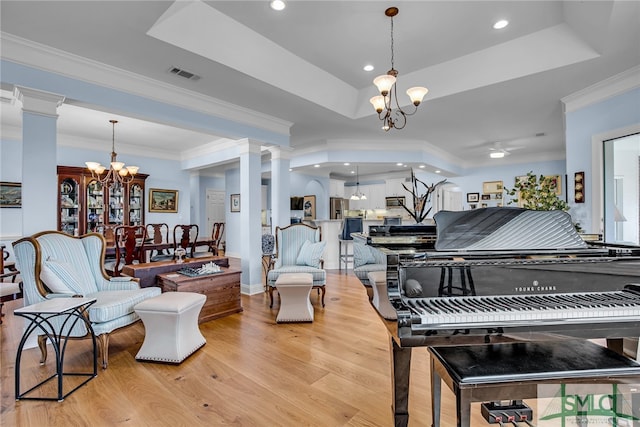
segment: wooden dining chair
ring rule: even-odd
[[[150,245],[156,245],[169,244],[169,226],[165,223],[152,223],[146,225],[147,241]],[[150,262],[155,262],[168,260],[172,260],[174,256],[171,252],[169,246],[165,249],[155,249],[151,250],[148,258]]]
[[[144,263],[146,259],[144,245],[146,237],[146,229],[144,225],[139,225],[135,226],[119,226],[115,228],[115,239],[116,257],[112,266],[105,263],[105,269],[111,276],[115,277],[120,276],[122,270],[125,265],[140,263]]]
[[[219,255],[219,248],[224,234],[225,226],[225,222],[215,222],[213,226],[211,238],[211,242],[209,244],[209,251],[214,255]]]
[[[174,255],[176,249],[181,248],[185,250],[187,258],[192,258],[195,251],[195,246],[199,233],[199,228],[197,224],[179,224],[174,227],[173,234],[173,239]]]

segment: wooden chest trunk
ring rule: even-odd
[[[199,323],[201,323],[235,313],[243,311],[240,293],[240,271],[226,268],[222,272],[204,276],[192,277],[176,273],[164,273],[158,275],[158,284],[162,289],[163,292],[191,292],[204,294],[207,298],[199,316]]]

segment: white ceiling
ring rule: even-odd
[[[445,156],[451,163],[466,167],[564,158],[562,98],[640,64],[640,1],[289,1],[284,12],[271,11],[268,1],[19,1],[3,0],[0,4],[2,36],[25,39],[292,123],[291,140],[295,155],[322,146],[329,147],[353,145],[383,152],[410,146]],[[218,140],[220,135],[168,126],[72,103],[61,106],[58,130],[65,140],[91,140],[108,152],[111,135],[110,118],[121,120],[116,129],[117,151],[180,158],[179,152]],[[390,23],[383,11],[391,5],[401,9],[394,21],[395,65],[401,97],[408,86],[424,85],[430,90],[415,116],[409,118],[407,128],[384,133],[367,99],[374,94],[372,79],[390,68]],[[2,104],[2,127],[5,134],[20,128],[19,105]],[[301,163],[300,168],[312,174],[348,174],[341,162],[325,163],[319,168]],[[383,161],[375,165],[360,165],[360,175],[399,168]],[[197,81],[185,80],[167,72],[174,65],[201,76]],[[491,147],[513,149],[505,159],[490,160],[488,156]],[[499,18],[509,19],[510,24],[505,30],[494,30],[491,25]],[[361,70],[369,62],[377,68],[371,72]],[[3,97],[10,93],[11,87],[4,85]]]

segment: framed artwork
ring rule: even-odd
[[[467,193],[467,202],[471,203],[478,202],[479,200],[479,193]]]
[[[585,189],[584,188],[585,183],[584,182],[584,172],[576,172],[574,176],[574,203],[584,203],[585,199],[584,194]]]
[[[483,182],[483,194],[493,194],[502,193],[503,191],[503,181],[491,181],[489,182]]]
[[[315,220],[316,216],[316,199],[315,195],[304,196],[303,206],[303,210],[304,214],[303,215],[305,220]]]
[[[21,208],[21,183],[5,182],[0,182],[0,207],[5,208]]]
[[[230,197],[230,212],[240,212],[240,194],[231,194]]]
[[[178,213],[178,190],[156,189],[149,189],[149,212],[166,213]]]
[[[560,195],[562,192],[561,184],[562,180],[560,175],[552,175],[550,176],[545,176],[546,179],[549,179],[551,184],[556,186],[555,187],[556,191],[555,190],[556,195]]]
[[[482,194],[481,199],[484,200],[489,200],[491,199],[491,195],[489,194]]]

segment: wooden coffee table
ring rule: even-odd
[[[223,267],[229,267],[229,262],[227,257],[219,256],[210,256],[212,257],[193,258],[185,260],[182,264],[172,260],[125,265],[122,271],[123,275],[134,277],[140,279],[140,287],[146,287],[159,285],[156,280],[156,276],[162,273],[174,272],[186,267],[197,268],[212,262]]]
[[[240,294],[240,279],[241,271],[223,267],[222,272],[201,276],[191,277],[178,273],[164,273],[157,276],[159,285],[163,292],[194,292],[206,295],[207,299],[201,311],[198,319],[199,323],[205,322],[239,312],[243,311]]]

